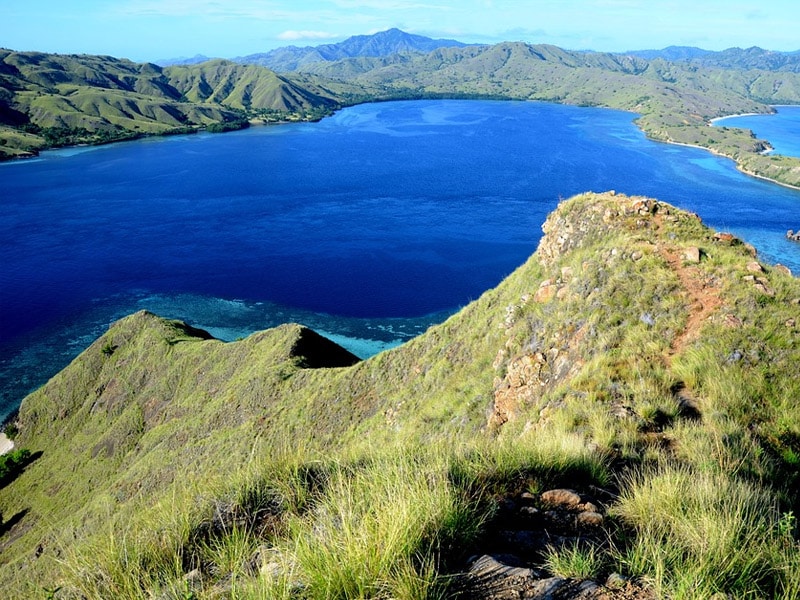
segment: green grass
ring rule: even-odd
[[[236,598],[293,597],[300,589],[305,598],[365,598],[376,597],[429,598],[445,595],[450,579],[444,565],[456,566],[475,543],[494,510],[493,498],[526,480],[547,484],[578,476],[587,481],[607,482],[601,459],[592,459],[586,445],[568,435],[544,444],[538,436],[528,436],[515,443],[473,446],[467,454],[448,443],[380,449],[342,461],[312,459],[308,462],[290,464],[283,458],[261,461],[229,479],[222,490],[209,481],[198,481],[147,510],[137,506],[116,515],[109,504],[104,513],[105,528],[84,543],[65,547],[63,589],[90,598],[145,598],[154,590],[176,594],[182,591],[189,573],[198,568],[201,575],[191,585],[196,598],[212,598],[221,584]],[[250,517],[264,513],[264,506],[270,507],[270,526]]]
[[[304,330],[289,324],[226,345],[183,325],[140,312],[117,323],[59,375],[25,400],[18,419],[17,445],[43,454],[0,492],[0,507],[6,524],[0,583],[11,599],[42,596],[45,588],[62,587],[55,597],[118,598],[274,598],[445,597],[469,555],[480,552],[505,500],[558,487],[606,490],[606,544],[553,549],[537,566],[562,575],[598,577],[617,570],[669,597],[797,597],[797,484],[800,344],[790,322],[800,290],[797,280],[770,269],[763,274],[775,296],[766,297],[743,280],[752,257],[744,246],[719,245],[695,218],[661,204],[650,218],[629,212],[637,199],[587,193],[566,202],[549,218],[540,251],[497,287],[443,323],[406,344],[348,368],[312,369],[296,350]],[[692,275],[710,283],[720,302],[680,349],[673,344],[689,323],[693,300],[684,283]],[[678,274],[664,257],[692,245],[704,248],[703,261]],[[676,392],[682,389],[694,397],[699,415],[687,417]],[[560,290],[550,298],[536,297],[545,280]]]
[[[614,512],[629,526],[636,530],[635,540],[620,555],[620,563],[633,574],[646,576],[660,596],[676,598],[709,598],[718,592],[736,596],[780,597],[781,590],[796,586],[787,575],[792,564],[796,564],[799,549],[792,536],[781,527],[781,515],[773,495],[729,474],[701,472],[685,468],[668,466],[634,479],[625,490]]]
[[[557,577],[580,579],[599,579],[608,557],[595,545],[584,545],[574,544],[558,550],[550,546],[545,556],[544,563],[550,573]]]

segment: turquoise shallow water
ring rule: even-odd
[[[285,321],[297,321],[326,332],[363,358],[415,336],[496,284],[535,251],[545,217],[561,199],[591,189],[654,196],[698,213],[710,226],[734,232],[756,246],[767,262],[781,262],[800,274],[800,246],[784,239],[785,230],[800,228],[800,192],[743,176],[730,161],[700,150],[650,142],[632,125],[632,113],[527,102],[416,101],[363,105],[347,109],[320,122],[256,128],[221,135],[199,134],[45,153],[40,159],[0,165],[0,414],[16,406],[24,394],[44,382],[118,318],[141,308],[192,323],[228,341]]]
[[[800,106],[775,106],[777,113],[773,115],[758,115],[738,116],[719,119],[713,123],[717,126],[750,129],[760,139],[767,139],[773,147],[775,153],[789,156],[800,157]]]

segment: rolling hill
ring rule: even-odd
[[[239,65],[228,61],[214,60],[198,65],[163,67],[148,63],[142,64],[106,56],[60,55],[2,50],[0,54],[0,154],[6,158],[28,155],[42,148],[79,143],[99,143],[144,135],[193,132],[201,128],[223,130],[245,126],[249,118],[260,117],[272,120],[314,118],[327,114],[341,105],[338,94],[320,86],[305,76],[282,77],[263,67]]]

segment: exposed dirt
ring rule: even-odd
[[[691,343],[699,338],[700,331],[703,325],[719,308],[722,304],[719,287],[715,282],[709,279],[707,274],[695,264],[688,264],[678,248],[659,245],[658,252],[670,266],[677,276],[689,300],[689,316],[683,331],[679,332],[673,340],[666,358],[669,365],[672,358],[683,350]],[[663,226],[663,216],[657,213],[652,217],[660,230]],[[697,248],[697,261],[702,260],[703,251]]]

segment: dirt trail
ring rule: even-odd
[[[683,350],[692,342],[698,339],[701,328],[706,321],[722,304],[719,289],[697,265],[685,263],[685,257],[678,248],[659,245],[658,249],[659,253],[677,275],[682,288],[689,298],[689,316],[683,330],[676,335],[666,356],[667,366],[671,363],[672,358]],[[660,230],[663,226],[663,218],[656,213],[655,220]],[[698,249],[698,258],[703,253]]]

